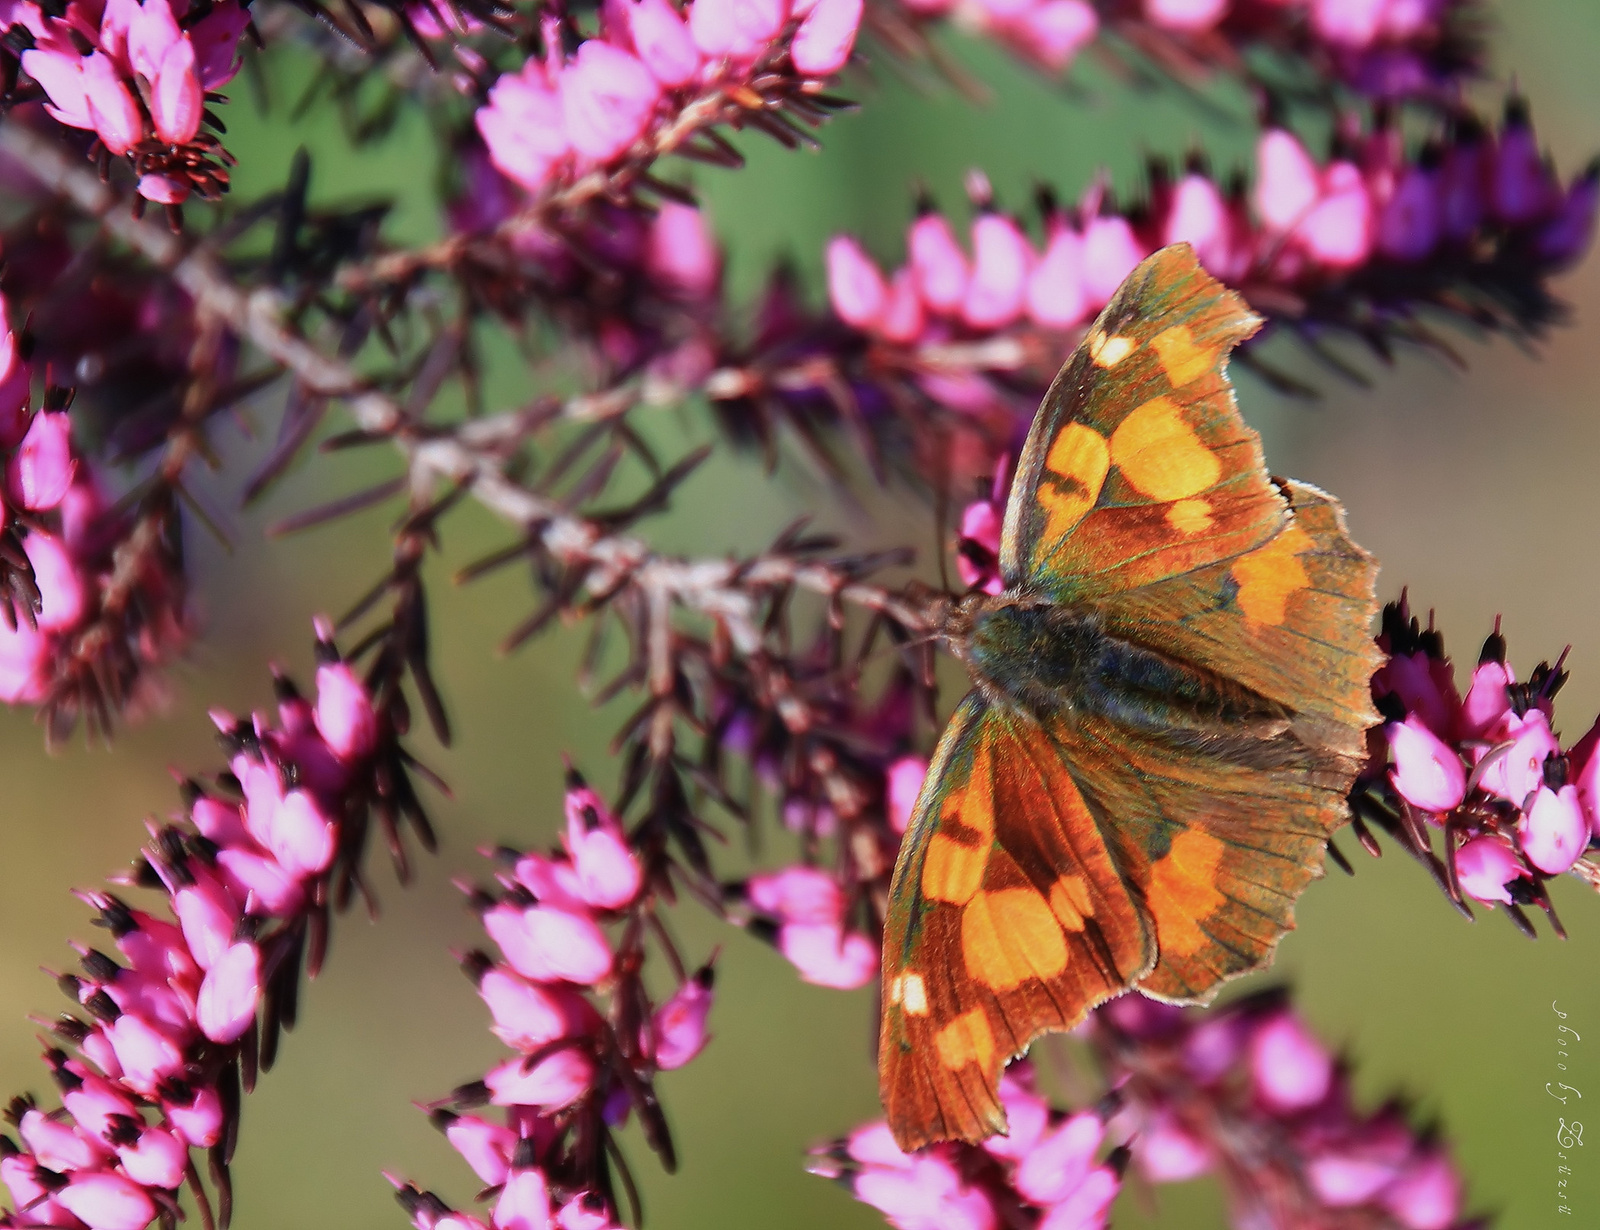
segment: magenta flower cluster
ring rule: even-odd
[[[110,156],[127,157],[138,176],[138,191],[147,201],[179,205],[194,191],[206,199],[220,195],[228,175],[208,158],[218,148],[212,138],[201,139],[208,93],[228,83],[239,69],[239,41],[250,21],[249,12],[234,0],[193,6],[186,0],[77,0],[58,6],[21,1],[7,7],[4,19],[8,36],[22,40],[21,69],[44,89],[48,113],[64,125],[93,132]]]
[[[802,82],[820,82],[841,70],[850,56],[863,14],[863,0],[696,0],[682,13],[671,0],[611,0],[602,6],[600,35],[584,40],[570,57],[562,52],[559,23],[546,21],[546,55],[529,58],[518,72],[501,75],[475,121],[497,168],[534,195],[556,182],[614,163],[656,128],[673,122],[690,96],[736,92],[758,68],[769,69],[782,60]]]
[[[323,636],[314,704],[285,687],[277,721],[213,714],[233,757],[213,790],[189,781],[187,821],[151,827],[151,842],[132,873],[116,885],[159,890],[168,909],[151,913],[131,906],[113,890],[84,891],[121,957],[79,944],[82,972],[59,978],[75,1009],[52,1026],[62,1045],[45,1053],[63,1101],[59,1110],[42,1110],[30,1097],[14,1100],[7,1115],[19,1138],[0,1137],[0,1173],[14,1204],[0,1224],[83,1230],[140,1230],[157,1217],[177,1216],[179,1188],[189,1186],[210,1225],[213,1214],[190,1151],[210,1150],[212,1174],[223,1190],[238,1116],[240,1083],[252,1084],[257,1062],[268,1063],[279,1019],[293,1020],[294,986],[309,942],[313,972],[329,905],[330,878],[349,822],[364,820],[363,795],[380,740],[380,722],[364,687]]]
[[[496,892],[466,888],[501,958],[476,951],[463,955],[462,964],[491,1013],[493,1033],[515,1053],[432,1109],[434,1121],[480,1179],[494,1204],[486,1218],[450,1210],[438,1198],[395,1180],[417,1230],[602,1230],[616,1224],[616,1203],[596,1141],[638,1112],[657,1149],[671,1155],[651,1086],[655,1074],[687,1065],[706,1046],[714,980],[710,963],[690,975],[681,969],[678,989],[660,1005],[651,1005],[639,979],[641,928],[651,904],[644,866],[617,819],[575,774],[565,798],[566,824],[560,849],[550,854],[491,851],[501,866]],[[474,1110],[486,1104],[496,1109],[492,1118]]]
[[[998,1230],[1003,1226],[1025,1224],[1040,1230],[1102,1230],[1120,1187],[1120,1167],[1127,1161],[1125,1151],[1109,1160],[1098,1160],[1107,1135],[1106,1122],[1095,1109],[1066,1114],[1054,1110],[1035,1089],[1031,1064],[1019,1060],[1003,1075],[999,1093],[1010,1126],[1008,1135],[992,1137],[980,1146],[941,1144],[907,1155],[898,1148],[885,1122],[872,1122],[812,1156],[811,1172],[844,1182],[858,1199],[878,1209],[896,1230]]]

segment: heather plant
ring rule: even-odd
[[[416,1230],[599,1230],[648,1220],[641,1169],[704,1156],[673,1127],[674,1076],[715,1043],[727,945],[753,937],[804,984],[844,992],[875,985],[890,876],[955,679],[938,633],[963,593],[998,590],[1002,509],[1024,435],[1048,383],[1126,276],[1155,250],[1183,242],[1266,321],[1234,368],[1290,416],[1349,383],[1398,416],[1395,361],[1417,355],[1471,369],[1494,361],[1496,337],[1535,349],[1572,322],[1559,281],[1587,257],[1600,204],[1600,163],[1557,165],[1494,47],[1515,14],[1457,0],[618,0],[601,3],[20,0],[0,9],[0,459],[0,701],[35,714],[44,745],[159,732],[183,661],[212,649],[195,559],[238,532],[234,508],[278,498],[277,538],[381,512],[389,529],[378,554],[337,562],[341,588],[316,595],[311,687],[274,659],[248,712],[210,709],[222,758],[177,770],[176,810],[128,833],[123,870],[76,894],[92,917],[55,980],[69,1003],[38,1022],[45,1068],[7,1106],[0,1148],[6,1226],[96,1230],[227,1226],[251,1206],[234,1166],[255,1089],[269,1081],[351,909],[396,901],[368,854],[380,842],[401,886],[436,859],[480,931],[452,956],[487,1009],[499,1052],[465,1048],[454,1089],[384,1087],[362,1097],[439,1129],[465,1169],[345,1176],[349,1184],[389,1181]],[[1007,1136],[903,1154],[884,1124],[843,1114],[794,1159],[901,1230],[1095,1230],[1189,1179],[1215,1182],[1235,1227],[1464,1229],[1487,1220],[1471,1176],[1412,1089],[1375,1097],[1282,984],[1254,979],[1215,1007],[1179,1009],[1128,993],[1006,1073]],[[1451,658],[1425,598],[1387,578],[1366,761],[1327,859],[1359,879],[1387,846],[1417,861],[1410,887],[1458,914],[1565,937],[1551,887],[1563,879],[1600,892],[1600,725],[1556,720],[1568,654],[1527,666],[1494,621],[1479,656]],[[819,145],[901,77],[942,98],[984,90],[959,51],[997,42],[991,72],[1045,78],[1091,127],[1104,81],[1143,103],[1179,97],[1232,123],[1231,153],[1183,131],[1142,134],[1143,173],[1066,182],[1042,163],[1025,206],[972,165],[961,202],[910,182],[853,233],[765,265],[720,240],[708,188]],[[558,635],[569,685],[527,688],[513,724],[594,702],[611,741],[581,750],[527,738],[524,759],[566,763],[562,794],[529,794],[473,859],[441,759],[455,734],[437,596],[442,567],[471,592],[510,572],[524,579],[500,652]],[[266,191],[256,142],[308,122],[340,126],[353,147],[424,131],[439,171],[420,230],[352,183],[331,199],[304,148]],[[688,551],[673,508],[731,470],[761,472],[806,512],[758,548],[728,553],[723,524]],[[1473,571],[1492,597],[1497,566],[1489,543]]]

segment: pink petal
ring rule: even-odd
[[[1297,137],[1283,129],[1270,129],[1259,139],[1256,152],[1257,172],[1254,199],[1256,211],[1264,226],[1270,231],[1287,232],[1302,220],[1319,196],[1320,178],[1315,164]]]
[[[332,752],[342,761],[359,760],[371,754],[377,744],[377,718],[367,691],[347,663],[324,663],[317,669],[316,729]]]
[[[1055,1204],[1067,1198],[1086,1176],[1104,1136],[1104,1127],[1098,1116],[1090,1112],[1081,1112],[1072,1116],[1047,1135],[1019,1163],[1014,1180],[1018,1192],[1035,1205]]]
[[[920,793],[927,769],[927,760],[921,756],[909,755],[897,759],[888,767],[886,791],[890,826],[898,833],[904,833],[908,827],[917,798]]]
[[[508,906],[498,906],[484,913],[484,926],[515,971],[535,981],[567,981],[588,986],[603,980],[611,971],[613,956],[602,931],[590,918],[574,912],[549,906],[536,906],[521,910]]]
[[[1414,713],[1403,722],[1387,724],[1385,730],[1395,762],[1391,774],[1395,789],[1412,804],[1426,811],[1437,813],[1447,812],[1460,805],[1465,795],[1466,769],[1455,750],[1442,742]]]
[[[780,31],[787,15],[785,0],[694,0],[689,13],[689,28],[695,43],[706,56],[740,61],[753,59],[765,51]]]
[[[41,412],[34,418],[18,451],[9,461],[7,471],[7,487],[11,497],[24,507],[38,511],[51,509],[62,503],[78,466],[71,449],[71,423],[67,412]]]
[[[673,1070],[684,1066],[695,1058],[708,1042],[707,1020],[713,999],[709,967],[688,981],[658,1009],[653,1019],[654,1053],[656,1065],[660,1070]]]
[[[40,630],[51,632],[72,628],[82,619],[88,602],[88,581],[60,539],[42,530],[34,530],[28,534],[23,544],[42,598],[42,607],[36,616]]]
[[[837,925],[843,917],[845,902],[843,891],[834,877],[818,868],[793,866],[777,872],[760,874],[750,878],[745,885],[745,899],[755,908],[783,923]]]
[[[209,969],[202,984],[197,1003],[196,1018],[202,1033],[214,1042],[225,1044],[236,1041],[249,1030],[260,1002],[262,989],[259,951],[252,942],[240,942],[231,946]]]
[[[780,928],[778,939],[779,950],[798,970],[802,979],[808,983],[838,989],[852,989],[865,985],[876,977],[879,964],[879,953],[876,945],[859,933],[844,933],[838,924],[788,924]]]
[[[1291,1112],[1306,1109],[1322,1101],[1332,1083],[1333,1063],[1326,1050],[1292,1015],[1282,1012],[1257,1029],[1251,1041],[1250,1052],[1251,1070],[1257,1095],[1268,1106],[1276,1111]]]
[[[863,0],[818,0],[797,29],[791,47],[791,57],[796,70],[804,76],[818,78],[829,76],[841,70],[848,61],[860,26],[864,8]]]
[[[1089,309],[1085,280],[1085,254],[1082,236],[1070,224],[1062,222],[1051,226],[1044,254],[1030,275],[1026,295],[1027,314],[1034,323],[1044,328],[1065,329],[1078,324],[1087,317]]]
[[[550,1230],[552,1224],[549,1191],[544,1175],[538,1169],[529,1169],[514,1171],[507,1180],[497,1200],[491,1219],[494,1230]]]
[[[494,1186],[505,1182],[509,1173],[509,1162],[518,1142],[518,1136],[507,1127],[472,1115],[459,1115],[449,1121],[445,1129],[446,1138],[485,1185]]]
[[[114,1172],[87,1172],[73,1175],[67,1187],[56,1194],[57,1201],[92,1230],[143,1230],[155,1217],[157,1207],[145,1190],[128,1178]]]
[[[636,57],[602,40],[592,39],[582,43],[575,58],[562,70],[558,82],[562,120],[569,141],[577,152],[599,163],[623,154],[645,131],[660,95],[660,85]]]
[[[701,58],[684,20],[669,0],[639,0],[638,4],[624,0],[623,8],[635,53],[660,84],[669,89],[687,85],[699,71]]]
[[[1543,785],[1538,791],[1530,808],[1518,826],[1520,844],[1529,861],[1540,870],[1552,875],[1565,873],[1582,854],[1589,840],[1589,824],[1579,804],[1576,788],[1566,784],[1557,791]]]
[[[1144,7],[1146,17],[1154,24],[1169,29],[1188,33],[1209,30],[1227,13],[1230,0],[1145,0]]]
[[[961,309],[962,318],[975,329],[994,329],[1010,324],[1022,315],[1029,274],[1036,258],[1030,244],[1015,222],[1001,214],[985,211],[974,222],[972,230],[973,259],[972,274]]]
[[[836,236],[827,244],[826,261],[829,296],[834,311],[842,321],[858,329],[870,331],[879,323],[887,307],[888,287],[882,273],[856,240],[847,236]]]
[[[574,1102],[588,1090],[595,1078],[595,1065],[586,1053],[569,1047],[554,1051],[529,1069],[523,1056],[514,1056],[491,1069],[484,1078],[493,1104],[527,1106],[546,1111],[559,1109]]]
[[[143,118],[132,96],[111,59],[98,50],[83,62],[83,77],[88,109],[95,129],[108,150],[116,157],[124,154],[144,137]]]
[[[957,312],[965,298],[970,272],[967,256],[958,243],[947,219],[936,211],[919,216],[911,227],[908,236],[910,267],[920,297],[930,310],[946,314]]]
[[[1134,234],[1131,226],[1125,218],[1115,215],[1092,219],[1085,228],[1085,261],[1084,284],[1090,307],[1096,310],[1108,303],[1121,284],[1148,253]]]

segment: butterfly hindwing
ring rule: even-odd
[[[1093,1007],[1148,971],[1154,952],[1148,925],[1062,758],[1060,745],[1028,718],[995,710],[975,691],[958,707],[935,754],[895,871],[885,926],[880,1081],[884,1105],[902,1147],[910,1149],[940,1138],[980,1139],[1006,1126],[996,1092],[1000,1069],[1043,1031],[1071,1028]]]

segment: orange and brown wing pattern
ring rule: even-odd
[[[1173,245],[1148,258],[1130,275],[1048,391],[1024,448],[1008,506],[1001,548],[1001,571],[1006,585],[1075,605],[1245,554],[1270,539],[1287,521],[1287,503],[1267,478],[1258,436],[1240,418],[1225,370],[1229,351],[1261,325],[1241,298],[1204,273],[1188,245]]]
[[[1051,736],[1026,717],[997,712],[974,691],[957,709],[937,750],[896,866],[885,927],[879,1085],[889,1124],[902,1148],[909,1150],[940,1139],[979,1140],[1006,1128],[997,1092],[1000,1070],[1040,1033],[1073,1027],[1095,1004],[1119,993],[1149,969],[1155,952],[1148,926]]]

